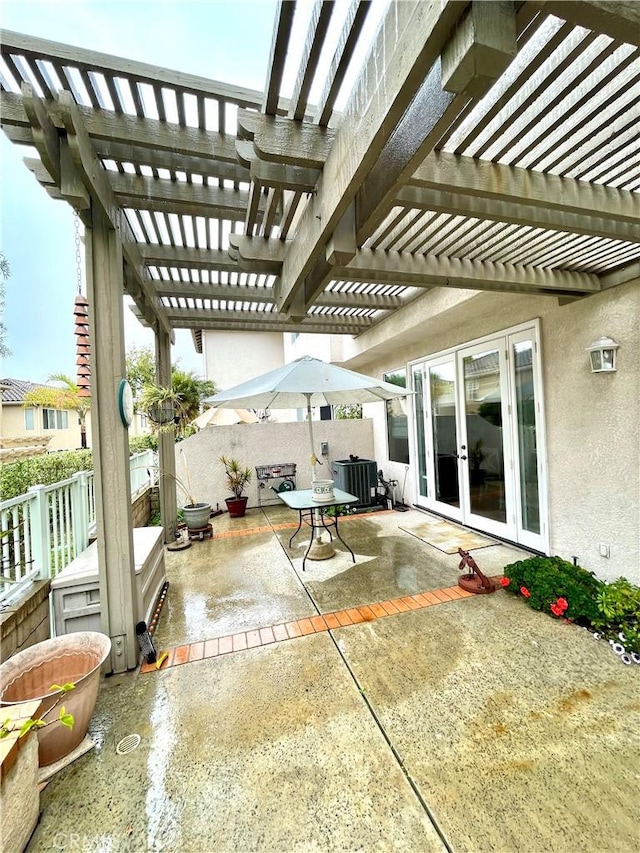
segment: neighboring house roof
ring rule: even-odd
[[[24,380],[18,380],[10,379],[0,379],[0,385],[2,396],[2,404],[22,404],[25,396],[28,392],[38,388],[49,387],[40,383],[35,383]]]

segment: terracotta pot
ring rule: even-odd
[[[238,498],[235,497],[227,498],[225,500],[230,517],[235,518],[244,517],[245,515],[247,502],[248,500],[247,496],[242,496]]]
[[[38,730],[40,766],[48,765],[62,758],[78,746],[86,735],[90,719],[95,707],[100,679],[100,668],[110,653],[111,641],[106,635],[96,632],[76,632],[38,643],[12,656],[0,666],[0,705],[9,706],[34,699],[41,699],[43,703],[41,716],[59,700],[61,691],[51,692],[49,688],[54,684],[74,683],[76,688],[68,692],[46,720],[55,721]],[[76,719],[71,729],[56,721],[61,705]],[[10,710],[4,714],[10,716]]]

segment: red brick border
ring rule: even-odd
[[[199,641],[168,650],[168,655],[161,665],[162,670],[185,663],[244,651],[255,647],[280,643],[303,636],[372,621],[394,615],[475,596],[457,586],[445,588],[395,599],[304,618],[296,621],[278,624],[205,641]],[[140,669],[141,673],[156,672],[156,665],[144,663]]]

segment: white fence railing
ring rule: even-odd
[[[48,486],[40,485],[30,488],[28,493],[0,503],[0,603],[5,603],[19,596],[25,587],[35,579],[53,577],[73,560],[89,544],[89,530],[95,523],[94,472],[81,471],[66,480]],[[151,449],[130,457],[131,491],[133,496],[156,482],[157,456]]]

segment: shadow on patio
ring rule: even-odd
[[[325,850],[582,851],[632,851],[637,841],[634,795],[639,762],[637,676],[582,630],[536,613],[501,591],[491,596],[457,597],[457,558],[407,532],[429,517],[420,512],[381,512],[342,520],[340,532],[356,553],[356,565],[340,546],[334,559],[302,565],[304,530],[289,549],[293,515],[282,507],[251,510],[244,520],[214,519],[216,538],[167,557],[170,588],[155,637],[157,648],[170,648],[173,666],[160,672],[134,673],[105,680],[91,730],[98,747],[57,776],[42,794],[43,817],[28,850],[305,851]],[[485,573],[496,574],[521,551],[489,540],[472,552]],[[142,735],[139,749],[123,757],[115,753],[116,742],[133,731]]]

